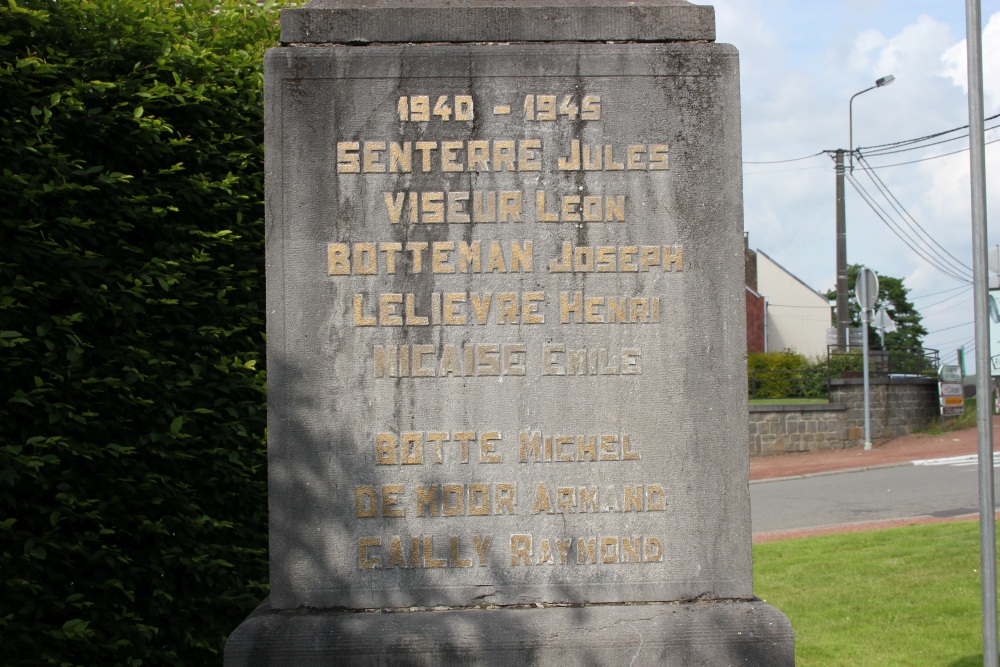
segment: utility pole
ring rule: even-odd
[[[846,250],[846,231],[844,150],[839,148],[836,152],[836,181],[837,225],[836,230],[837,258],[837,345],[840,350],[846,350],[848,342],[848,333],[851,321],[849,310],[848,280]],[[896,79],[890,74],[876,80],[874,85],[852,95],[849,101],[849,141],[850,171],[853,172],[853,157],[855,150],[853,143],[853,102],[856,97],[871,90],[889,85]]]
[[[845,179],[844,150],[839,148],[836,152],[836,272],[837,279],[836,292],[837,334],[837,347],[839,351],[846,351],[848,342],[848,332],[851,322],[849,310],[849,294],[847,260],[846,221],[845,198]]]

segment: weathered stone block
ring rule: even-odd
[[[226,664],[453,663],[463,654],[492,664],[603,663],[626,658],[621,627],[635,628],[653,649],[635,658],[646,664],[791,664],[790,637],[753,598],[748,488],[743,261],[738,61],[734,47],[713,43],[712,11],[680,0],[501,2],[319,0],[282,15],[282,46],[266,55],[268,403],[271,594],[266,608],[241,627],[226,655]],[[760,636],[784,643],[762,659]]]

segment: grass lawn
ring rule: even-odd
[[[785,613],[793,625],[796,643],[797,667],[858,667],[915,666],[971,667],[982,664],[978,522],[965,521],[791,540],[754,545],[755,594]]]

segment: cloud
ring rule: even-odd
[[[982,31],[982,58],[984,99],[987,110],[1000,106],[1000,12],[991,16]],[[941,58],[943,65],[942,75],[949,79],[964,91],[968,91],[967,54],[967,40],[963,39],[944,52]]]
[[[925,232],[945,249],[933,248],[936,264],[945,250],[971,266],[971,238],[968,152],[932,159],[927,158],[966,148],[965,138],[913,151],[907,145],[886,149],[900,151],[879,156],[875,146],[897,143],[962,126],[968,122],[965,76],[964,12],[953,4],[930,0],[869,0],[832,3],[744,0],[716,0],[719,39],[740,49],[744,161],[786,160],[848,146],[848,110],[853,111],[853,135],[887,190],[885,197],[863,169],[854,171],[859,183],[880,203],[882,211],[874,212],[848,183],[846,195],[849,262],[869,265],[882,275],[903,277],[915,295],[934,293],[960,284],[920,258],[886,226],[879,216],[899,221],[909,241]],[[801,162],[744,165],[745,225],[752,247],[761,248],[812,287],[822,291],[833,285],[835,257],[835,178],[831,156],[822,155]],[[1000,0],[984,0],[986,21],[983,38],[984,83],[988,116],[1000,111]],[[971,337],[971,330],[950,328],[973,318],[952,302],[927,312],[927,329],[946,331],[928,337],[928,345]],[[1000,183],[1000,143],[987,147],[989,192],[994,199]],[[889,73],[897,77],[894,85],[869,92],[849,103],[850,97]]]

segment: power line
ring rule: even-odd
[[[827,151],[820,151],[814,154],[798,158],[769,161],[744,161],[743,164],[748,165],[778,164],[802,161],[823,155]]]
[[[928,294],[917,296],[909,296],[908,298],[912,301],[920,299],[927,298],[954,291],[968,289],[968,285],[961,285],[959,286],[940,291]]]
[[[885,154],[890,154],[904,151],[891,151],[887,149],[913,145],[963,130],[968,130],[969,124],[919,137],[894,142],[856,148],[855,153],[859,154],[863,151],[873,151],[867,154],[874,156]],[[822,155],[835,153],[837,149],[826,149],[810,155],[796,158],[767,161],[743,161],[743,165],[770,164],[778,164],[802,161]],[[915,146],[904,150],[914,150],[966,137],[968,134],[924,146]],[[1000,113],[984,118],[984,122],[1000,118]],[[1000,124],[986,129],[988,131],[1000,128]],[[954,153],[950,153],[925,159],[932,159],[936,157],[943,157]],[[885,166],[897,166],[895,165],[881,165]]]
[[[941,304],[945,303],[949,301],[961,297],[965,297],[969,295],[966,293],[960,293],[948,297],[940,301],[920,307],[922,311],[925,312],[929,309]],[[931,314],[933,315],[940,314],[940,312],[946,312],[947,309]],[[970,286],[963,286],[966,290],[970,289]]]
[[[927,313],[927,316],[932,317],[936,317],[948,312],[956,309],[960,307],[969,308],[969,303],[964,301],[956,303],[932,313]]]
[[[935,268],[959,282],[968,283],[972,281],[967,277],[955,272],[951,267],[943,266],[937,262],[935,258],[931,257],[923,250],[914,244],[908,236],[899,228],[898,224],[888,219],[888,214],[875,202],[873,198],[857,180],[849,173],[847,179],[880,220],[908,247],[922,259]]]
[[[946,153],[904,162],[879,165],[879,168],[886,168],[914,164],[966,152],[970,149],[966,148]],[[1000,141],[1000,137],[986,142],[985,145],[993,144]]]
[[[874,156],[888,155],[926,148],[967,138],[969,134],[964,134],[934,142],[911,146],[906,148],[898,148],[891,150],[888,148],[876,149],[872,150],[870,146],[867,150],[867,154]],[[1000,125],[997,125],[984,129],[987,132],[1000,128]],[[855,151],[860,152],[861,146]]]
[[[973,269],[958,259],[931,236],[927,231],[903,206],[893,194],[864,157],[859,156],[859,161],[867,168],[866,173],[879,189],[897,212],[901,212],[904,223],[908,218],[913,224],[906,223],[920,238],[921,233],[929,245],[937,248],[951,260],[941,257],[940,253],[934,252],[953,268],[963,275],[971,275]],[[919,231],[914,229],[914,225]]]
[[[942,332],[974,324],[973,320],[968,322],[957,325],[955,325],[948,327],[931,332],[928,332],[928,336]]]
[[[941,136],[955,132],[969,129],[969,125],[967,124],[962,126],[920,137],[889,143],[870,146],[865,148],[872,149],[881,149],[918,143]],[[984,118],[984,122],[1000,118],[1000,113]]]

